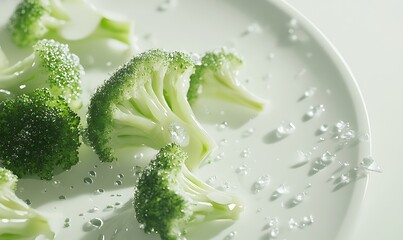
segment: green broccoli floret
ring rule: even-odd
[[[8,24],[8,28],[11,33],[13,41],[18,45],[22,47],[29,46],[39,40],[44,38],[53,39],[63,42],[68,41],[77,41],[97,38],[113,39],[129,45],[132,43],[132,23],[129,21],[114,20],[105,16],[92,5],[85,0],[23,0],[16,8],[9,20]]]
[[[51,180],[54,170],[63,169],[69,169],[78,162],[78,149],[80,145],[80,119],[77,114],[70,109],[66,101],[61,97],[52,96],[47,89],[37,89],[33,93],[20,95],[17,97],[0,102],[0,163],[15,174],[20,177],[27,175],[36,175],[43,179]]]
[[[0,167],[0,239],[14,240],[27,239],[35,239],[40,236],[44,237],[47,239],[53,239],[55,234],[51,229],[50,225],[47,219],[36,211],[15,195],[16,184],[18,179],[12,172],[4,168]]]
[[[209,98],[214,98],[229,102],[252,109],[260,112],[264,107],[263,101],[244,88],[240,83],[237,77],[239,69],[243,63],[241,59],[236,54],[222,50],[223,51],[212,52],[208,52],[202,57],[201,64],[196,66],[195,73],[191,77],[190,87],[187,96],[191,105],[201,96]]]
[[[81,78],[84,72],[83,68],[79,61],[78,57],[69,51],[68,45],[62,44],[53,40],[48,40],[44,39],[37,42],[33,47],[33,53],[29,56],[13,65],[0,70],[0,100],[7,98],[14,97],[25,93],[29,93],[39,88],[49,88],[51,93],[56,96],[63,95],[73,109],[78,109],[82,105],[80,97],[81,91]]]
[[[171,142],[180,143],[192,158],[186,164],[191,169],[196,168],[201,162],[215,147],[214,141],[210,138],[197,121],[186,98],[189,85],[189,77],[193,70],[193,63],[188,55],[180,52],[168,52],[161,50],[150,50],[135,57],[111,76],[96,92],[92,97],[90,102],[87,121],[88,125],[88,138],[91,145],[99,156],[101,161],[108,162],[116,160],[116,150],[128,147],[146,146],[157,150]]]
[[[161,149],[160,151],[147,167],[143,171],[138,180],[134,198],[134,207],[137,220],[143,226],[146,233],[155,232],[159,234],[163,240],[168,240],[185,239],[183,236],[190,233],[193,228],[212,221],[223,221],[221,220],[235,221],[239,216],[242,210],[242,206],[237,198],[230,194],[219,191],[208,185],[200,180],[188,170],[185,164],[187,160],[187,155],[177,144],[169,144]]]

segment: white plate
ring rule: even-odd
[[[220,143],[220,148],[214,153],[215,161],[196,173],[215,187],[236,192],[243,199],[245,209],[238,222],[216,234],[212,239],[234,239],[274,239],[271,234],[279,230],[278,239],[292,240],[333,239],[346,240],[354,226],[354,221],[364,194],[367,180],[364,170],[353,170],[359,166],[362,159],[370,154],[369,131],[365,108],[353,77],[336,51],[313,25],[284,2],[256,0],[250,1],[233,0],[143,1],[122,0],[118,1],[94,1],[99,7],[132,18],[136,24],[135,30],[141,50],[158,47],[173,50],[182,50],[201,53],[225,46],[236,49],[245,60],[240,79],[247,88],[268,101],[267,109],[256,117],[236,108],[214,108],[207,102],[200,102],[195,108],[196,114],[208,131]],[[81,162],[69,171],[58,175],[50,182],[27,179],[20,180],[18,193],[21,198],[30,200],[32,206],[42,211],[60,216],[62,225],[67,218],[69,227],[62,227],[56,239],[117,239],[158,239],[158,236],[144,234],[135,219],[131,203],[136,170],[131,162],[101,163],[88,147],[82,147]],[[108,60],[104,54],[95,60],[94,66],[88,70],[84,80],[86,99],[97,84],[103,81],[123,61]],[[27,53],[14,47],[9,41],[3,26],[16,1],[7,0],[0,3],[0,15],[1,27],[0,42],[12,62]],[[334,137],[334,126],[339,120],[349,123],[357,138],[340,148],[340,140]],[[276,136],[276,130],[283,122],[295,125],[295,131],[288,136],[280,139]],[[327,152],[335,155],[334,161],[319,171],[315,171],[320,157]],[[270,183],[258,192],[253,191],[255,184],[261,176],[269,176]],[[326,110],[319,115],[311,118],[307,114],[312,106],[321,106]],[[90,227],[88,221],[98,217],[104,221],[102,228]],[[289,188],[289,193],[274,197],[277,188],[283,184]],[[298,162],[302,152],[311,156],[306,165]],[[288,223],[293,218],[300,226],[292,229]],[[323,125],[328,125],[328,130],[322,133],[319,129]],[[206,239],[211,237],[203,236],[194,239]],[[295,200],[303,195],[304,201]],[[103,189],[104,193],[97,193],[97,189]],[[247,174],[239,168],[246,167]],[[314,223],[308,222],[311,216]],[[308,221],[303,225],[304,217]]]

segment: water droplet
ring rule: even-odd
[[[64,228],[66,228],[70,227],[70,223],[69,222],[65,222],[63,225]]]
[[[248,173],[248,168],[246,164],[244,164],[240,166],[235,170],[237,174],[242,175],[247,175]]]
[[[286,184],[282,184],[276,188],[271,197],[272,200],[274,200],[285,194],[288,194],[290,191],[289,186],[284,185]]]
[[[346,122],[342,121],[340,121],[336,123],[335,128],[335,139],[342,145],[348,144],[350,142],[354,139],[355,139],[356,135],[355,131],[350,128],[350,124]]]
[[[72,220],[69,218],[65,218],[65,222],[70,222]]]
[[[97,194],[101,194],[105,192],[105,190],[101,188],[98,189],[94,192]]]
[[[263,175],[265,176],[260,176],[254,184],[253,183],[252,189],[254,193],[258,193],[259,192],[268,186],[270,182],[270,177],[267,175]]]
[[[324,152],[320,158],[320,161],[325,165],[327,165],[334,161],[336,157],[336,154],[334,154],[328,151]]]
[[[94,218],[90,220],[89,223],[91,225],[95,227],[96,228],[100,229],[103,225],[103,220],[99,218]]]
[[[296,128],[294,124],[290,122],[283,122],[277,127],[276,132],[276,136],[279,138],[283,138],[288,136],[295,132]]]
[[[88,210],[89,213],[93,213],[99,211],[99,208],[98,207],[94,207]]]
[[[278,227],[274,227],[270,229],[269,230],[269,235],[271,239],[274,239],[278,237],[280,233],[280,229]]]
[[[299,193],[293,198],[292,203],[294,206],[298,205],[304,201],[306,197],[307,193],[306,192],[303,192]]]
[[[89,176],[92,177],[96,177],[96,172],[94,171],[89,171]]]
[[[185,128],[180,125],[177,123],[172,123],[169,127],[169,132],[171,136],[172,141],[177,144],[181,146],[187,146],[189,143],[189,136]]]
[[[142,159],[144,156],[144,154],[142,153],[138,153],[136,154],[132,157],[136,160]]]
[[[325,110],[324,105],[320,104],[321,105],[314,106],[310,106],[308,111],[307,111],[305,115],[307,119],[312,119],[312,118],[320,116]]]
[[[326,124],[322,124],[319,129],[319,131],[322,133],[326,133],[324,132],[328,131],[329,126]]]
[[[214,161],[219,161],[223,159],[225,155],[225,154],[226,153],[222,152],[218,154],[217,154],[215,158],[214,157]]]
[[[309,153],[304,152],[300,150],[297,150],[297,164],[300,165],[304,164],[310,161],[311,157],[311,154]]]
[[[221,131],[222,130],[226,129],[228,126],[228,122],[225,121],[217,125],[217,130]]]
[[[51,183],[53,183],[54,186],[55,184],[55,186],[60,184],[61,183],[60,180],[55,180]]]
[[[280,222],[278,218],[276,217],[268,217],[267,219],[268,225],[269,227],[273,227],[278,226]]]
[[[344,174],[343,173],[340,177],[340,183],[345,184],[346,184],[350,183],[351,179],[348,173]]]
[[[115,183],[115,185],[119,186],[123,184],[124,183],[120,180],[116,180]]]
[[[85,177],[84,179],[84,183],[88,184],[92,184],[93,183],[93,179],[89,177]]]
[[[372,157],[365,157],[360,163],[360,167],[365,170],[368,171],[381,173],[382,172],[381,168],[377,163]]]
[[[306,98],[311,97],[315,94],[317,89],[314,87],[312,87],[310,88],[304,92],[304,97]]]
[[[242,158],[246,158],[249,157],[250,153],[250,149],[249,148],[245,148],[241,153],[240,155]]]
[[[255,130],[254,128],[249,128],[249,129],[243,132],[242,137],[244,137],[244,138],[252,136],[254,134]]]
[[[210,185],[214,183],[217,179],[217,176],[211,176],[211,177],[207,179],[206,183]]]
[[[60,195],[59,198],[61,200],[65,200],[66,198],[66,196],[62,195]]]
[[[25,202],[27,205],[31,205],[32,204],[30,200],[28,199],[26,199]]]
[[[231,240],[235,238],[237,234],[237,232],[235,231],[230,232],[227,236],[225,236],[224,240]]]
[[[157,10],[163,12],[173,9],[177,4],[177,0],[166,0],[158,6]]]
[[[118,174],[117,177],[121,179],[124,178],[124,174]]]
[[[303,217],[303,218],[299,225],[299,228],[303,229],[304,228],[313,224],[314,223],[314,219],[312,215],[307,216]]]
[[[258,23],[253,23],[251,24],[250,24],[244,32],[243,35],[247,35],[251,34],[260,33],[262,32],[262,28],[260,24]]]
[[[288,221],[288,224],[289,228],[293,230],[298,228],[299,227],[299,223],[293,218],[289,218],[291,219]]]

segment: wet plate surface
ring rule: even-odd
[[[201,168],[196,174],[216,188],[237,193],[243,200],[245,209],[239,221],[219,232],[203,229],[191,239],[346,239],[352,227],[365,190],[367,172],[365,166],[372,162],[369,156],[369,133],[365,110],[352,76],[337,54],[318,31],[297,13],[281,1],[196,0],[180,1],[133,1],[125,0],[111,1],[93,1],[100,7],[133,19],[136,25],[135,31],[141,51],[155,47],[173,50],[182,50],[200,53],[225,47],[235,49],[244,59],[245,64],[240,73],[240,80],[244,86],[267,101],[267,107],[263,113],[256,115],[229,105],[218,105],[208,101],[201,101],[194,107],[197,117],[220,146],[212,157],[212,163]],[[148,155],[140,152],[133,156],[127,156],[127,160],[110,164],[101,163],[89,147],[83,146],[80,153],[81,162],[69,171],[55,176],[54,180],[47,182],[31,179],[24,179],[19,182],[18,196],[30,201],[32,206],[42,211],[51,213],[63,225],[56,239],[159,239],[154,235],[144,235],[135,219],[131,203],[138,168],[133,165],[134,159],[146,159]],[[107,53],[100,51],[100,56],[83,58],[83,62],[90,64],[84,80],[85,102],[96,86],[109,76],[112,71],[127,59],[109,58]],[[16,1],[9,0],[1,2],[1,44],[11,60],[25,54],[10,43],[4,31],[4,24]],[[201,234],[214,232],[214,236]]]

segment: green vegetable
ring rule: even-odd
[[[16,8],[7,25],[13,40],[18,46],[23,47],[29,46],[39,40],[44,38],[53,39],[63,42],[68,41],[85,41],[103,38],[116,40],[126,44],[130,45],[132,40],[132,23],[127,21],[120,21],[109,18],[104,15],[92,5],[85,0],[23,0]]]
[[[55,234],[51,229],[48,220],[29,206],[15,195],[16,184],[18,179],[12,172],[4,168],[0,167],[0,239],[9,240],[34,239],[39,236],[47,237],[45,239],[53,239]]]
[[[170,143],[174,142],[182,145],[191,158],[186,163],[190,169],[195,169],[216,145],[196,120],[186,97],[189,85],[189,77],[193,70],[193,63],[188,55],[180,52],[168,52],[161,50],[151,50],[135,57],[111,76],[96,92],[91,99],[88,114],[88,138],[91,145],[99,156],[101,161],[108,162],[116,160],[116,151],[126,147],[146,146],[157,150]]]
[[[62,95],[69,103],[72,108],[77,109],[81,107],[81,102],[80,98],[81,90],[80,84],[83,73],[83,67],[80,65],[78,57],[70,52],[68,46],[52,40],[48,40],[44,39],[37,42],[33,47],[33,53],[29,56],[13,65],[0,69],[0,100],[20,95],[25,93],[29,93],[39,88],[49,88],[51,93],[56,96]]]
[[[242,210],[241,206],[238,199],[228,193],[221,192],[206,184],[194,176],[184,164],[187,160],[187,155],[177,144],[170,144],[161,149],[154,160],[144,169],[138,181],[134,199],[134,206],[138,222],[143,225],[145,233],[155,232],[159,234],[163,240],[167,240],[186,239],[182,237],[191,232],[193,228],[201,224],[213,221],[225,220],[234,221],[238,218]]]
[[[261,111],[264,107],[263,101],[244,88],[239,82],[237,78],[238,72],[242,64],[242,61],[235,53],[223,51],[212,52],[208,52],[202,57],[201,64],[196,66],[195,73],[191,77],[190,87],[187,96],[191,105],[200,97],[213,98],[233,103],[257,111]]]
[[[70,109],[66,101],[61,97],[55,97],[51,95],[47,89],[39,89],[28,95],[24,94],[17,97],[0,102],[0,163],[15,174],[20,177],[27,175],[36,175],[43,179],[52,179],[54,169],[69,169],[78,162],[78,149],[80,145],[80,119],[77,114]]]

